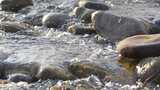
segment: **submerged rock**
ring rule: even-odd
[[[45,15],[44,15],[42,19],[42,24],[47,27],[50,28],[59,28],[68,21],[66,20],[70,18],[68,15],[61,13],[49,13]]]
[[[130,37],[125,39],[120,42],[119,43],[117,46],[117,50],[121,55],[121,56],[125,57],[134,58],[142,58],[151,57],[160,56],[159,49],[160,51],[160,34],[153,34],[149,35],[138,35]]]
[[[12,74],[8,76],[8,80],[12,82],[18,82],[22,81],[25,82],[29,82],[30,83],[34,81],[34,80],[31,76],[23,74],[15,73],[16,74]]]
[[[95,28],[97,33],[109,40],[114,41],[114,42],[117,41],[121,40],[127,37],[139,34],[147,34],[148,32],[147,30],[149,29],[148,26],[145,25],[142,21],[132,18],[120,16],[118,16],[108,13],[99,11],[92,13],[92,23],[94,24],[94,28]]]
[[[74,24],[76,25],[72,25],[68,27],[68,32],[75,34],[91,34],[96,33],[94,29],[90,26],[86,26],[81,24]]]
[[[28,6],[33,5],[33,4],[32,0],[2,0],[0,1],[1,7],[1,9],[5,11],[9,11],[16,12],[19,10],[20,10],[25,7]]]
[[[109,6],[108,6],[105,4],[100,2],[88,1],[80,1],[79,3],[79,7],[83,7],[88,9],[99,10],[109,10]]]
[[[26,24],[17,22],[0,22],[0,30],[7,32],[14,33],[18,31],[20,31],[28,29],[28,26]]]
[[[58,67],[54,66],[42,66],[38,72],[39,73],[35,76],[39,79],[46,80],[46,79],[50,79],[59,80],[57,79],[64,80],[70,80],[74,79],[74,76],[69,72],[67,72],[69,71],[61,67],[56,66]]]
[[[8,80],[15,82],[24,81],[28,82],[32,82],[36,80],[36,77],[35,77],[38,72],[40,65],[37,63],[34,62],[30,63],[23,64],[17,63],[3,63],[3,68],[4,68],[3,72],[4,70],[3,75],[4,77],[8,78]]]
[[[153,58],[152,56],[151,58],[147,58],[142,60],[137,66],[136,69],[138,77],[138,79],[139,79],[143,82],[145,83],[150,82],[155,82],[159,84],[160,84],[160,57],[155,57]]]
[[[102,79],[103,78],[107,75],[111,73],[112,72],[108,70],[102,67],[101,67],[98,65],[94,63],[85,61],[84,62],[82,61],[80,62],[74,63],[69,66],[69,68],[68,68],[71,73],[76,76],[80,78],[87,77],[91,75],[95,75]]]

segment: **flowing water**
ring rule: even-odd
[[[111,73],[112,82],[106,82],[105,87],[101,90],[129,90],[127,89],[133,90],[137,90],[135,89],[139,87],[134,84],[134,79],[135,77],[133,73],[125,69],[118,61],[118,55],[115,50],[115,46],[109,43],[103,44],[98,44],[95,40],[94,35],[73,35],[65,31],[67,25],[58,30],[46,28],[42,26],[36,26],[31,30],[25,31],[21,31],[17,33],[8,33],[0,32],[0,58],[2,62],[20,63],[39,62],[44,65],[52,63],[54,65],[60,65],[65,62],[80,61],[85,60],[94,62],[103,66],[108,69],[114,73]],[[109,12],[121,15],[136,17],[151,20],[157,20],[160,16],[159,11],[160,9],[158,4],[154,3],[150,0],[105,0],[106,4],[110,6],[111,10],[107,11]],[[12,13],[0,11],[0,17],[1,21],[6,20],[12,21],[16,20],[21,21],[25,20],[28,16],[37,15],[44,15],[49,12],[58,12],[69,13],[73,8],[77,0],[34,0],[34,6],[28,7],[22,10],[18,13]],[[21,83],[10,83],[5,86],[0,86],[2,90],[44,90],[58,82],[53,80],[47,80],[45,81],[40,81],[33,83],[29,84]],[[67,22],[76,21],[77,20],[71,20]]]

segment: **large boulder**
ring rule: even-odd
[[[10,11],[17,12],[17,11],[22,9],[23,8],[27,6],[33,5],[33,4],[32,0],[0,0],[1,9],[5,11]]]
[[[150,26],[148,25],[150,24],[145,24],[143,21],[133,18],[126,17],[114,15],[106,12],[99,11],[92,13],[92,22],[94,25],[95,30],[96,28],[97,33],[109,40],[114,41],[112,42],[118,41],[130,36],[141,34],[146,34],[148,33],[147,29],[148,30]]]
[[[63,24],[67,22],[67,19],[71,18],[67,15],[62,13],[49,13],[45,15],[44,15],[42,19],[42,24],[47,27],[50,28],[60,28]]]
[[[121,55],[121,56],[125,57],[134,58],[142,58],[151,57],[160,56],[159,49],[160,51],[160,34],[153,34],[149,35],[138,35],[127,38],[119,42],[117,46],[117,50]]]

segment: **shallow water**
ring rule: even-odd
[[[111,71],[110,77],[112,82],[107,82],[106,87],[101,90],[116,90],[120,87],[122,87],[122,90],[125,88],[133,90],[136,90],[132,88],[127,84],[133,84],[135,81],[135,74],[125,69],[122,65],[118,63],[118,55],[115,50],[115,47],[108,43],[104,44],[97,44],[95,41],[94,35],[83,35],[81,36],[77,35],[73,35],[67,32],[65,32],[65,28],[61,28],[60,30],[50,29],[44,27],[40,27],[36,26],[37,27],[33,27],[33,30],[19,32],[15,34],[11,34],[2,32],[0,34],[0,58],[2,62],[20,63],[39,62],[43,65],[50,64],[57,65],[61,65],[65,62],[69,62],[86,60],[90,61],[95,62],[100,65]],[[158,11],[160,10],[158,4],[151,2],[153,1],[141,0],[107,0],[106,3],[113,8],[107,12],[128,16],[136,17],[154,21],[154,20],[159,18],[160,16]],[[32,15],[40,14],[44,15],[49,12],[60,12],[69,13],[73,8],[77,0],[34,0],[34,6],[26,8],[15,14],[13,13],[8,13],[0,10],[0,18],[2,21],[7,20],[12,21],[16,20],[23,21],[25,17]],[[56,81],[52,80],[48,80],[44,81],[40,81],[35,83],[29,84],[20,84],[11,83],[7,85],[1,90],[27,90],[25,89],[32,90],[30,89],[37,90],[44,90],[50,86],[54,85]],[[119,83],[123,85],[119,85]],[[131,86],[134,87],[134,85]]]

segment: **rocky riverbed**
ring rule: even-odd
[[[159,57],[159,34],[160,4],[159,0],[32,0],[1,0],[0,3],[1,8],[0,15],[0,52],[0,90],[140,90],[159,89],[159,74],[160,68],[158,64]]]

